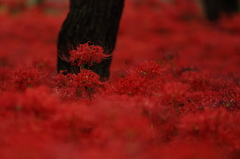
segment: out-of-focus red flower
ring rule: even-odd
[[[141,76],[151,78],[155,76],[161,75],[165,73],[169,70],[169,67],[167,66],[162,66],[157,63],[158,62],[152,61],[146,61],[139,63],[139,64],[136,68],[136,72],[140,74]]]
[[[190,85],[192,91],[204,91],[209,89],[210,85],[210,75],[207,73],[203,72],[199,72],[187,71],[182,74],[181,79],[183,82],[184,83],[188,83],[186,84]]]
[[[206,141],[225,151],[225,152],[232,151],[239,151],[239,143],[240,139],[239,135],[240,131],[239,124],[240,121],[238,115],[239,117],[239,112],[232,113],[227,111],[226,109],[221,108],[215,110],[207,109],[202,112],[194,113],[187,116],[185,116],[180,119],[180,123],[178,126],[178,134],[179,132],[178,140],[184,140],[187,142],[201,142]]]
[[[115,91],[119,94],[126,94],[131,95],[144,94],[145,90],[145,88],[143,86],[145,80],[143,78],[135,77],[127,77],[120,79],[114,87]]]
[[[164,87],[165,93],[173,98],[179,98],[183,96],[187,93],[188,86],[179,82],[168,82],[170,83],[166,83]]]
[[[10,76],[12,79],[13,84],[14,82],[15,88],[16,90],[23,91],[27,88],[32,87],[39,86],[42,82],[43,78],[46,74],[41,70],[34,68],[30,66],[22,66],[20,67],[11,73],[10,72]]]

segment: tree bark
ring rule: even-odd
[[[204,5],[205,14],[208,20],[213,21],[217,21],[220,17],[222,13],[226,14],[230,16],[232,13],[240,11],[239,10],[239,4],[238,0],[203,0],[203,7]]]
[[[64,61],[61,57],[62,56],[68,57],[69,56],[68,52],[74,48],[79,44],[82,44],[90,41],[93,44],[102,46],[104,49],[106,54],[111,54],[114,48],[120,20],[122,13],[124,2],[124,0],[70,0],[70,10],[63,24],[59,33],[58,42],[58,60],[57,69],[58,67],[58,72],[65,70],[69,73],[78,73],[80,68],[73,66],[68,62]],[[111,58],[103,60],[100,64],[94,64],[90,69],[97,73],[102,77],[109,77],[109,69],[111,62]]]

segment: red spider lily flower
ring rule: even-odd
[[[72,87],[85,87],[92,88],[97,85],[102,85],[102,82],[99,81],[100,77],[100,76],[93,72],[93,71],[85,69],[82,69],[77,75],[75,74],[68,73],[67,75],[63,75],[63,71],[59,73],[55,78],[54,76],[55,83],[59,88]]]
[[[60,71],[60,72],[57,76],[53,77],[55,84],[57,87],[62,88],[71,87],[73,82],[74,74],[69,73],[66,75],[62,74],[66,71]]]
[[[100,76],[93,72],[93,71],[85,69],[82,69],[76,76],[74,80],[75,84],[75,86],[79,88],[80,87],[84,87],[93,88],[95,86],[102,85],[102,82],[99,81],[100,77]]]
[[[91,95],[93,89],[98,86],[103,85],[103,82],[99,81],[100,77],[100,76],[93,72],[93,71],[85,69],[82,69],[77,75],[75,74],[68,73],[67,75],[63,75],[62,72],[55,77],[54,76],[55,84],[59,93],[62,94],[63,98],[65,99],[66,97],[70,99],[74,98],[75,94],[77,98],[81,96],[82,98],[86,92],[88,97],[89,95],[90,99],[92,98]]]
[[[143,76],[145,76],[151,78],[158,75],[162,75],[163,74],[169,70],[169,66],[160,66],[157,62],[153,61],[145,61],[143,62],[142,62],[138,65],[136,69],[137,73],[139,73]]]
[[[187,116],[181,118],[179,123],[178,126],[178,134],[179,132],[178,138],[185,141],[197,141],[201,142],[206,141],[213,144],[216,147],[222,148],[222,152],[228,153],[232,151],[236,153],[239,149],[239,145],[240,139],[239,135],[240,131],[239,124],[239,112],[230,112],[223,108],[218,108],[220,109],[206,109],[202,112],[194,113],[192,113]],[[235,157],[238,158],[240,157]]]
[[[144,78],[140,78],[135,76],[131,77],[130,75],[130,77],[126,77],[119,80],[114,86],[114,90],[119,94],[124,94],[133,95],[144,94],[146,88],[144,87],[143,87],[145,80]]]
[[[165,84],[164,89],[165,93],[173,98],[178,98],[176,99],[180,98],[186,94],[188,89],[188,85],[183,84],[179,82],[169,82]]]
[[[89,45],[89,42],[88,42],[84,44],[80,44],[76,49],[77,50],[72,50],[69,52],[70,56],[70,59],[69,59],[72,65],[76,65],[81,66],[83,64],[88,64],[89,68],[90,67],[94,64],[92,63],[100,63],[102,60],[103,59],[107,58],[111,55],[107,55],[103,53],[104,51],[102,47],[101,46]]]
[[[23,91],[27,88],[30,87],[39,86],[42,82],[44,76],[46,76],[46,74],[40,70],[32,67],[30,66],[23,66],[19,68],[11,73],[10,72],[11,79],[12,77],[12,81],[15,85],[15,88],[18,90]]]

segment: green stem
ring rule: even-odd
[[[78,87],[77,92],[77,96],[80,97],[82,93],[82,91],[80,87]]]
[[[84,69],[84,65],[82,63],[80,66],[80,70]]]
[[[92,97],[90,92],[91,90],[91,88],[87,87],[86,90],[88,95],[90,99],[91,101],[92,99]]]

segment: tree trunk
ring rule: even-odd
[[[102,46],[107,54],[111,54],[114,48],[120,20],[124,4],[124,0],[70,0],[70,10],[65,20],[59,33],[58,44],[58,55],[59,53],[57,66],[58,68],[58,72],[65,70],[70,73],[79,73],[79,68],[70,64],[70,63],[65,61],[61,59],[61,56],[69,57],[68,51],[74,49],[78,44],[82,44],[90,41],[93,44]],[[102,77],[109,77],[109,69],[111,61],[111,57],[110,59],[103,60],[100,64],[94,64],[90,69],[97,73]]]
[[[239,11],[239,7],[238,0],[203,0],[203,4],[205,12],[206,17],[211,21],[217,21],[220,17],[222,13],[226,14],[230,16],[232,13],[237,12]]]

